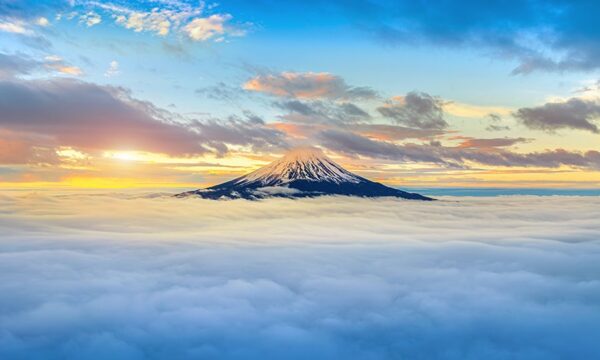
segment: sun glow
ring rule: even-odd
[[[143,157],[138,153],[134,151],[120,151],[116,152],[106,152],[102,155],[106,158],[119,160],[131,162],[134,161],[139,161],[143,160]]]

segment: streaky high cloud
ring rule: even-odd
[[[369,99],[375,98],[377,95],[373,89],[366,87],[354,87],[347,84],[343,78],[324,72],[317,73],[313,72],[297,73],[299,72],[283,72],[278,74],[269,74],[259,75],[246,82],[243,86],[246,90],[259,92],[274,96],[311,100],[319,99],[338,100],[346,100]]]
[[[186,359],[207,358],[230,359],[361,359],[524,359],[595,358],[600,327],[599,228],[600,204],[598,198],[550,197],[449,198],[427,204],[388,199],[373,200],[331,197],[311,200],[233,201],[227,202],[129,194],[68,194],[5,192],[0,195],[0,292],[0,357],[4,359]]]
[[[444,111],[443,107],[444,103],[441,99],[422,92],[411,92],[404,96],[398,96],[391,99],[383,106],[377,108],[380,114],[399,124],[418,129],[433,129],[440,130],[449,126],[444,117]]]
[[[522,108],[517,110],[514,114],[523,124],[529,128],[547,131],[555,131],[561,129],[573,129],[584,130],[596,133],[600,133],[597,123],[600,118],[600,102],[597,100],[572,98],[564,102],[552,102],[536,107]]]

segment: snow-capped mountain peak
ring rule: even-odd
[[[347,171],[331,160],[318,148],[309,147],[307,148],[298,148],[288,152],[285,156],[278,160],[243,177],[236,179],[235,184],[244,184],[258,182],[265,186],[270,186],[283,185],[295,180],[318,181],[323,181],[335,183],[340,183],[344,182],[357,183],[363,180],[363,179]]]
[[[270,197],[282,197],[291,198],[312,197],[326,195],[338,195],[368,197],[380,197],[385,196],[421,200],[431,200],[430,198],[417,194],[407,192],[365,179],[346,170],[330,159],[319,148],[299,148],[291,151],[281,158],[251,173],[224,183],[207,188],[178,194],[178,197],[196,196],[208,199],[232,199],[241,198],[254,200]]]

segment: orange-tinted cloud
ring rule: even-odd
[[[422,139],[426,139],[445,134],[447,131],[433,129],[429,130],[425,129],[416,129],[393,125],[379,124],[362,124],[360,125],[356,125],[352,127],[357,133],[376,140],[393,141],[413,138]]]
[[[284,72],[279,74],[274,74],[260,75],[246,82],[242,87],[247,90],[259,92],[274,96],[304,99],[328,99],[332,100],[341,99],[361,99],[374,98],[376,95],[375,91],[367,87],[351,87],[340,77],[324,72],[319,73],[311,72],[302,73],[288,72]]]
[[[195,132],[183,125],[169,121],[164,112],[150,104],[133,99],[122,89],[67,79],[55,79],[43,81],[0,81],[0,128],[52,137],[58,145],[97,150],[109,149],[140,150],[180,155],[206,152],[201,143],[201,137]]]
[[[278,130],[292,137],[297,138],[306,138],[315,131],[313,126],[310,126],[301,124],[280,122],[270,123],[268,126]]]
[[[53,164],[58,162],[58,158],[53,149],[51,141],[45,137],[12,132],[0,129],[0,164]]]
[[[520,143],[528,142],[530,140],[523,138],[489,138],[485,139],[473,138],[467,138],[459,144],[459,148],[475,148],[484,149],[489,148],[508,147]]]

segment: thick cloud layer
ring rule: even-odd
[[[597,335],[600,330],[600,224],[600,200],[596,198],[561,197],[451,198],[431,203],[403,201],[330,198],[296,201],[287,200],[218,202],[162,197],[139,197],[114,194],[65,195],[4,193],[0,198],[0,359],[267,359],[533,359],[592,358],[598,353]]]

